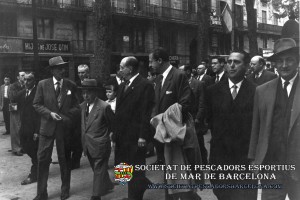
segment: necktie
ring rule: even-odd
[[[284,91],[287,96],[288,98],[289,96],[289,95],[287,91],[287,86],[289,85],[289,81],[285,81],[284,84]]]
[[[29,95],[29,90],[26,90],[26,94],[25,98],[27,98]]]
[[[235,85],[233,85],[232,88],[233,88],[232,95],[233,100],[236,98],[237,94],[237,88],[239,88]]]
[[[126,92],[129,87],[129,85],[130,81],[128,80],[129,81],[125,81],[125,86],[124,91]]]
[[[217,75],[216,78],[216,83],[220,82],[219,81],[219,75]]]
[[[86,112],[85,113],[87,118],[89,114],[89,108],[90,104],[88,103],[87,102]]]
[[[60,82],[56,82],[56,86],[57,84],[55,92],[56,96],[56,98],[59,96],[60,92]]]

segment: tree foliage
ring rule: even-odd
[[[275,12],[273,13],[279,18],[283,18],[287,16],[291,16],[297,18],[295,19],[299,19],[299,0],[272,0],[272,5],[274,9]]]

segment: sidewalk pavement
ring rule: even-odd
[[[31,200],[36,196],[37,184],[35,183],[23,186],[19,183],[28,176],[31,164],[30,158],[25,154],[22,156],[15,156],[10,152],[7,151],[11,149],[10,139],[10,135],[1,135],[5,130],[3,124],[0,128],[0,200]],[[71,176],[71,181],[70,200],[89,200],[92,193],[92,188],[93,172],[86,157],[82,157],[80,169],[73,170]],[[48,190],[49,200],[59,200],[61,183],[59,165],[57,164],[51,164],[48,182]],[[127,197],[127,185],[117,185],[112,192],[102,197],[103,200],[120,200]],[[153,190],[155,189],[149,189],[145,191],[144,200],[164,200],[165,191],[161,189]],[[154,183],[163,183],[163,171],[150,171],[145,175]],[[216,200],[216,197],[213,195],[212,190],[204,190],[202,191],[197,191],[203,200]],[[113,151],[109,161],[109,173],[112,180],[114,176],[113,171]],[[53,161],[57,161],[56,149],[54,147],[52,158]],[[147,164],[155,162],[155,157],[147,158]],[[2,119],[2,112],[0,112],[0,122]]]

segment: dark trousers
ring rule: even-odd
[[[216,196],[218,200],[257,200],[257,189],[213,189],[213,192]],[[227,171],[229,172],[224,171],[220,172],[214,171],[212,172],[215,173],[217,178],[216,179],[212,179],[210,180],[212,184],[234,184],[232,185],[239,184],[258,184],[258,181],[256,180],[219,180],[218,178],[220,173],[232,173],[230,174],[236,173],[240,173],[237,171]]]
[[[121,144],[121,146],[120,147],[117,143],[116,145],[115,158],[116,158],[115,163],[118,164],[124,162],[131,165],[145,165],[146,163],[146,158],[145,160],[146,152],[146,147],[140,148],[136,145],[128,144]],[[129,199],[138,200],[142,200],[143,196],[144,193],[147,187],[147,184],[151,183],[150,182],[146,177],[145,175],[145,171],[134,171],[133,174],[133,178],[128,183],[128,197]]]
[[[83,148],[82,150],[81,135],[81,130],[80,121],[79,121],[74,129],[70,131],[72,135],[71,138],[71,163],[73,167],[77,165],[79,166],[80,164],[80,160],[82,156]]]
[[[286,171],[276,171],[278,172],[273,172],[271,173],[275,173],[276,179],[274,180],[262,180],[261,183],[264,184],[281,184],[283,188],[279,189],[263,189],[262,191],[262,195],[261,200],[285,200],[287,195],[288,195],[289,199],[292,200],[299,200],[300,198],[300,181],[296,181],[291,179],[287,173]]]
[[[97,158],[93,158],[91,157],[89,152],[87,150],[87,156],[91,167],[94,173],[93,178],[93,192],[92,196],[99,196],[99,197],[103,195],[109,190],[113,189],[113,184],[109,176],[108,169],[108,163],[109,157],[111,150],[110,143],[108,143],[107,150],[105,154],[101,157]]]
[[[208,163],[208,155],[207,151],[205,147],[204,138],[204,134],[205,134],[203,130],[203,127],[198,123],[199,124],[195,124],[196,133],[198,141],[198,142],[200,149],[202,160],[202,164],[207,165]]]
[[[61,177],[62,183],[61,190],[62,194],[65,193],[69,193],[70,187],[71,168],[70,143],[70,138],[63,135],[69,135],[62,129],[61,125],[57,125],[54,137],[49,137],[40,135],[39,139],[38,156],[38,174],[37,195],[47,193],[47,183],[49,172],[49,168],[51,161],[52,152],[53,150],[54,140],[56,140],[56,144],[58,159],[60,167]]]
[[[5,124],[6,131],[9,133],[10,133],[10,119],[9,104],[9,99],[7,98],[3,98],[3,116]]]
[[[156,150],[157,158],[158,161],[163,161],[163,162],[165,161],[164,154],[164,144],[154,139],[153,142],[154,145]]]
[[[33,136],[29,135],[30,136],[25,136],[21,134],[21,139],[20,137],[21,143],[21,145],[23,150],[31,159],[32,164],[30,172],[29,177],[33,179],[37,179],[37,169],[38,163],[37,159],[38,145],[38,141],[34,141],[33,138]]]

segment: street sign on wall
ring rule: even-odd
[[[70,43],[69,41],[65,41],[47,40],[39,40],[38,43],[38,47],[39,53],[69,53],[71,50]],[[23,48],[24,52],[33,52],[33,40],[31,39],[24,39],[23,42]]]

